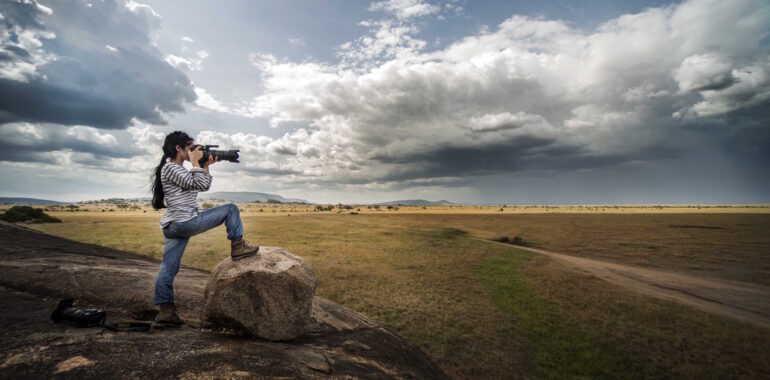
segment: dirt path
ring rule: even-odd
[[[479,240],[542,254],[557,260],[572,269],[599,277],[609,282],[637,292],[691,306],[710,313],[717,314],[761,326],[770,327],[770,288],[755,284],[699,277],[678,273],[623,265],[567,255],[545,250],[507,244],[483,239],[473,238]]]

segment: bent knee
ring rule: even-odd
[[[228,204],[228,210],[229,212],[238,214],[239,213],[239,209],[237,205],[233,204]]]

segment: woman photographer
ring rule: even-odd
[[[227,237],[231,242],[231,259],[237,260],[258,254],[259,246],[249,244],[243,237],[243,228],[238,207],[233,204],[226,204],[200,212],[196,198],[198,192],[206,191],[211,187],[212,177],[209,172],[209,166],[220,159],[210,156],[201,168],[199,162],[203,155],[200,146],[194,147],[192,138],[182,131],[176,131],[167,135],[163,147],[163,156],[152,176],[153,207],[157,209],[166,208],[160,222],[165,239],[164,252],[155,285],[153,303],[159,306],[160,311],[155,320],[156,324],[164,326],[179,326],[184,322],[177,314],[174,302],[173,281],[179,269],[182,255],[190,237],[216,227],[224,223],[227,231]],[[193,167],[190,171],[183,167],[184,161],[190,161]]]

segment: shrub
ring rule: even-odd
[[[507,237],[509,236],[504,236],[497,239],[497,241],[508,244],[524,246],[533,246],[533,244],[522,237],[517,235],[513,238]]]
[[[2,214],[0,214],[0,219],[9,222],[19,222],[42,223],[61,223],[60,219],[51,216],[47,214],[40,208],[34,208],[30,206],[13,206]]]
[[[211,203],[206,202],[201,205],[201,209],[205,210],[213,207],[213,204]]]

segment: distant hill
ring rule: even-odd
[[[391,205],[395,206],[397,205],[420,206],[450,205],[455,204],[446,200],[435,201],[431,201],[420,199],[414,200],[401,200],[378,203],[374,205],[382,205],[386,206]]]
[[[50,200],[31,198],[20,198],[4,197],[0,197],[0,204],[26,205],[52,205],[67,204],[67,202],[62,202]]]
[[[254,201],[267,202],[270,198],[284,203],[294,202],[295,203],[310,203],[305,200],[301,199],[288,198],[275,194],[252,192],[214,192],[210,193],[199,193],[198,196],[201,199],[217,199],[234,202],[256,202]]]

